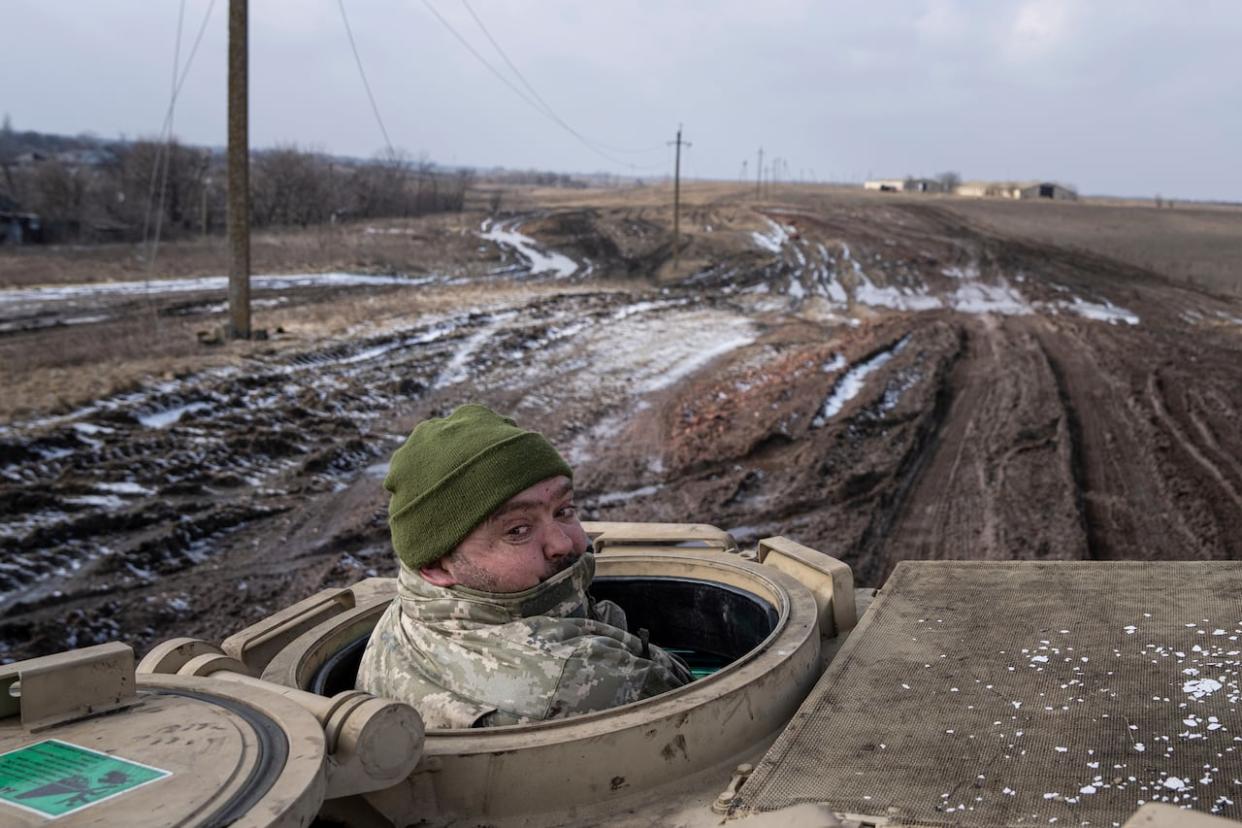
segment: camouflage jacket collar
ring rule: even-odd
[[[401,565],[399,577],[399,597],[405,614],[426,623],[442,621],[470,621],[482,624],[500,624],[536,616],[587,618],[588,599],[587,594],[595,573],[595,557],[588,551],[567,569],[530,589],[515,593],[491,593],[458,586],[450,588],[439,587],[424,580],[418,572]]]

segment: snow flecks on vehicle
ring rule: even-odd
[[[579,265],[566,255],[553,251],[542,250],[534,239],[519,232],[522,219],[511,219],[490,225],[485,221],[479,236],[511,251],[524,262],[526,272],[530,275],[549,274],[554,278],[566,278],[573,275],[578,269]]]
[[[832,390],[821,407],[819,412],[812,421],[812,428],[820,428],[842,411],[846,404],[862,392],[867,377],[884,366],[905,347],[909,340],[908,335],[888,348],[851,367],[834,385]]]
[[[1222,689],[1223,685],[1217,680],[1210,678],[1202,678],[1184,682],[1181,690],[1192,698],[1197,700],[1205,698]]]
[[[1147,802],[1160,802],[1224,813],[1235,804],[1229,795],[1242,781],[1224,775],[1217,763],[1241,749],[1242,736],[1233,736],[1228,725],[1242,699],[1239,677],[1242,672],[1242,620],[1217,625],[1208,619],[1192,622],[1153,619],[1152,613],[1143,612],[1143,618],[1117,627],[1122,635],[1107,652],[1083,654],[1069,629],[1058,630],[1055,637],[1041,629],[1035,642],[1016,653],[1001,651],[996,655],[1009,673],[1025,669],[1041,674],[1037,681],[1021,680],[1004,693],[989,683],[984,688],[1003,699],[1017,693],[1030,693],[1024,700],[1009,701],[1014,710],[991,714],[993,732],[1007,742],[1002,759],[1029,760],[1036,745],[1057,763],[1082,755],[1083,773],[1070,789],[1078,794],[1048,791],[1042,799],[1072,809],[1059,815],[1063,820],[1084,797],[1120,797],[1124,808]],[[1131,720],[1110,708],[1120,692],[1112,677],[1138,670],[1149,673],[1143,685],[1156,691],[1146,703],[1158,712]],[[1073,725],[1076,732],[1092,732],[1100,742],[1057,744],[1065,733],[1064,717],[1074,717],[1091,695],[1108,701],[1093,722]],[[1002,772],[989,774],[1003,781]]]

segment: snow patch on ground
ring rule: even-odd
[[[1033,313],[1033,308],[1016,289],[1010,286],[1002,279],[998,285],[991,285],[981,282],[973,282],[959,286],[951,296],[951,306],[960,312],[975,314],[1026,315]]]
[[[685,379],[715,359],[754,342],[760,334],[757,326],[748,317],[706,308],[683,308],[658,313],[627,315],[613,320],[596,335],[565,342],[561,347],[572,350],[573,358],[567,366],[590,366],[580,377],[591,385],[562,389],[564,394],[613,398],[618,414],[606,417],[576,436],[565,457],[573,466],[595,457],[596,447],[617,439],[623,428],[632,418],[633,408],[645,405],[644,396],[661,391]],[[546,352],[549,365],[558,365],[558,353]]]
[[[896,310],[913,311],[933,310],[944,306],[938,298],[927,293],[925,288],[921,291],[905,290],[892,286],[878,287],[863,274],[856,260],[854,264],[859,282],[854,291],[856,303],[874,307],[882,307]]]
[[[177,422],[186,414],[211,409],[211,404],[204,402],[194,402],[183,405],[139,415],[137,418],[142,425],[149,428],[158,429],[166,428]]]
[[[599,506],[609,506],[656,494],[664,488],[662,485],[648,485],[628,491],[604,493],[593,499],[594,505]]]
[[[1079,315],[1089,319],[1108,322],[1114,324],[1121,322],[1131,325],[1137,325],[1140,321],[1138,316],[1127,310],[1114,305],[1106,301],[1099,303],[1089,302],[1075,296],[1072,302],[1056,302],[1056,307]]]
[[[519,257],[525,261],[530,275],[549,273],[555,278],[566,278],[573,275],[578,269],[578,264],[563,254],[541,249],[535,240],[519,232],[520,220],[514,219],[506,222],[499,222],[479,234],[482,238],[493,242],[500,246],[512,249]]]
[[[810,264],[814,291],[829,301],[829,305],[845,309],[852,302],[862,306],[906,312],[918,312],[945,309],[976,315],[1022,316],[1041,312],[1052,313],[1067,312],[1098,321],[1136,325],[1141,321],[1137,315],[1106,300],[1090,301],[1078,297],[1050,302],[1032,301],[1002,276],[993,282],[982,280],[978,263],[942,268],[940,273],[956,282],[951,292],[934,292],[924,283],[879,285],[868,274],[847,243],[840,242],[840,262],[848,267],[853,279],[848,289],[834,278],[834,262],[827,247],[819,242],[813,250],[821,262]],[[752,233],[756,244],[772,252],[779,252],[787,241],[786,228],[770,220],[771,233]],[[792,276],[784,293],[796,303],[807,295],[799,271]],[[772,288],[767,282],[761,282],[747,289],[746,293],[765,294]],[[1064,293],[1072,293],[1067,287],[1050,282],[1052,288]],[[806,258],[795,245],[794,251],[805,264]],[[1018,274],[1017,281],[1026,283],[1026,275]]]
[[[154,490],[140,485],[132,481],[120,481],[122,482],[110,483],[104,482],[100,483],[96,483],[94,487],[98,490],[122,495],[143,496],[154,495]]]
[[[212,276],[198,278],[92,283],[0,290],[0,304],[61,301],[96,297],[210,291],[225,291],[228,286],[228,276]],[[256,291],[269,290],[287,290],[316,287],[355,287],[397,285],[416,286],[426,284],[438,277],[409,277],[336,272],[315,274],[261,275],[251,276],[251,289]],[[84,317],[78,322],[97,321],[102,318]]]
[[[862,392],[867,377],[884,366],[908,344],[908,337],[904,337],[891,348],[881,352],[862,362],[857,364],[838,380],[823,405],[820,412],[812,421],[812,428],[820,428],[843,410],[844,406]]]
[[[784,226],[768,218],[764,218],[770,228],[767,234],[756,231],[752,231],[752,239],[756,245],[773,253],[780,253],[785,244],[789,239],[788,231]]]

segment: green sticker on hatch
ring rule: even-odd
[[[26,746],[0,755],[0,801],[49,818],[57,818],[83,809],[170,775],[171,772],[53,739]]]

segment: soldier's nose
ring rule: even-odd
[[[545,539],[544,550],[545,556],[549,559],[555,559],[565,557],[573,552],[573,541],[559,525],[553,525],[549,530]]]

